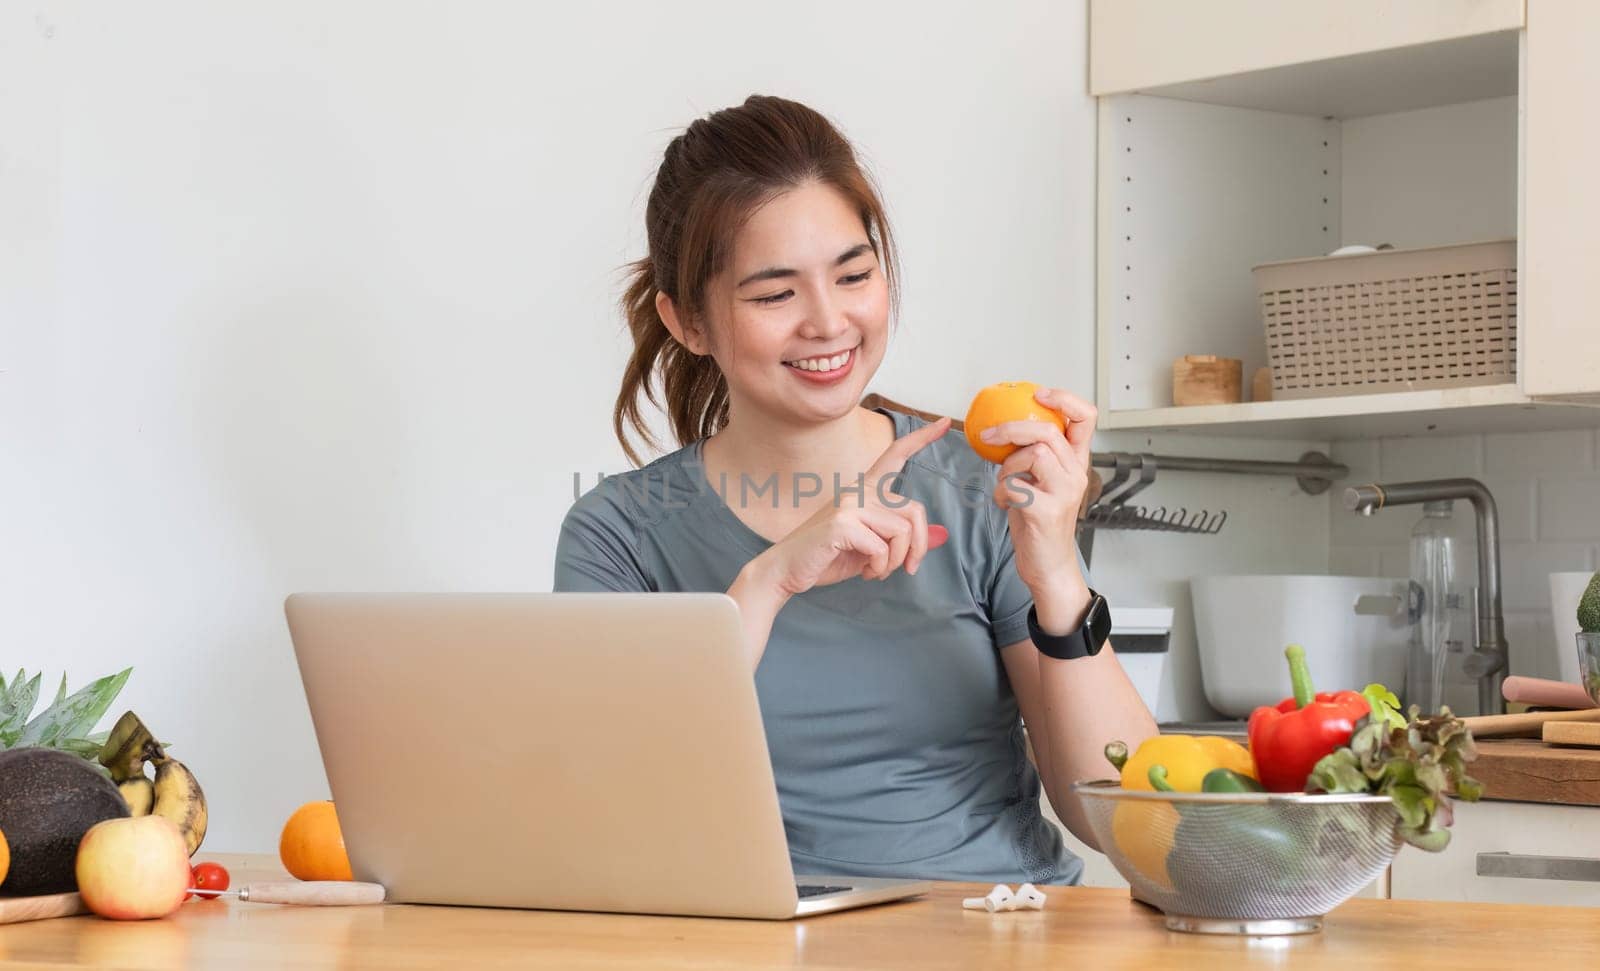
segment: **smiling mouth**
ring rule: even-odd
[[[796,361],[783,361],[784,365],[795,369],[823,373],[839,369],[847,365],[858,351],[860,344],[855,347],[833,356],[803,359]]]

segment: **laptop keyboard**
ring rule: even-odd
[[[803,900],[827,894],[848,891],[854,888],[845,886],[799,884],[797,888],[799,898]]]

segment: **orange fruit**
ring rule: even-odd
[[[983,430],[1009,421],[1038,420],[1053,423],[1065,433],[1065,422],[1057,412],[1039,403],[1034,396],[1041,386],[1028,381],[1012,381],[993,384],[980,390],[974,398],[964,421],[964,432],[969,443],[980,456],[994,463],[1000,463],[1020,446],[1012,444],[990,444],[979,438]]]
[[[9,846],[3,832],[0,832],[0,884],[4,883],[9,869],[10,857]]]
[[[304,804],[291,815],[282,832],[279,849],[281,862],[291,875],[301,880],[336,880],[349,881],[354,879],[333,801],[316,801]]]

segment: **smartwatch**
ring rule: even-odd
[[[1052,658],[1068,660],[1097,655],[1108,639],[1112,629],[1112,618],[1106,599],[1091,589],[1089,606],[1080,628],[1063,635],[1046,634],[1039,626],[1035,608],[1031,606],[1027,616],[1028,630],[1033,643],[1040,652]]]

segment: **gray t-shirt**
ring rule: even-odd
[[[1016,572],[1006,516],[991,499],[998,468],[977,456],[961,433],[952,431],[912,456],[893,489],[926,505],[929,522],[946,526],[950,541],[928,554],[916,577],[897,570],[887,581],[848,580],[793,596],[776,619],[755,680],[794,869],[799,873],[842,873],[989,882],[1077,883],[1083,866],[1040,812],[1040,780],[1026,754],[1018,709],[998,649],[1025,639],[1031,594]],[[728,503],[740,504],[740,483],[707,480],[698,441],[634,471],[606,477],[576,501],[563,522],[556,552],[555,591],[726,591],[746,562],[772,545],[736,516]],[[893,420],[897,438],[927,423],[918,417],[879,408]],[[744,503],[775,502],[771,488],[758,498],[752,479]],[[832,482],[820,484],[822,496],[835,495]]]

